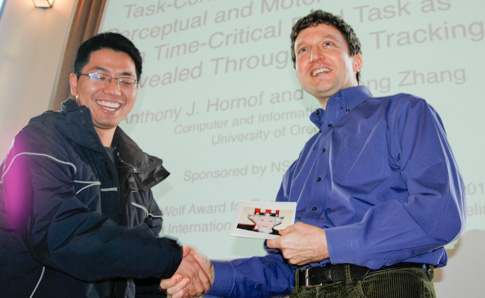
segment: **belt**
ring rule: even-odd
[[[366,275],[383,271],[404,268],[415,268],[428,269],[433,267],[431,265],[415,263],[398,263],[391,266],[385,266],[378,269],[372,269],[351,264],[345,264],[333,265],[329,264],[325,266],[315,267],[310,267],[306,269],[302,269],[297,271],[299,279],[299,285],[309,287],[322,285],[324,283],[328,283],[340,281],[345,281],[345,267],[349,266],[351,278],[355,280],[359,280],[365,277]]]

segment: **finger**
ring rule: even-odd
[[[169,279],[162,279],[160,284],[160,288],[163,289],[167,289],[174,286],[181,281],[183,276],[179,274],[175,274]]]
[[[301,266],[309,263],[308,262],[306,259],[302,258],[296,258],[292,259],[292,262],[289,262],[294,265]]]
[[[289,231],[286,227],[285,229],[279,230],[279,235],[281,236],[285,235],[289,233]]]
[[[191,278],[191,283],[189,284],[188,293],[192,296],[201,296],[204,291],[204,286],[200,278],[200,274],[202,271],[202,274],[206,275],[202,268],[200,266],[195,259],[194,259],[192,267]],[[190,254],[187,258],[191,257],[193,258]],[[207,277],[204,278],[208,279]]]
[[[211,274],[212,270],[212,264],[210,260],[201,254],[195,249],[192,249],[191,252],[192,256],[193,256],[200,266],[202,270],[199,271],[199,277],[201,281],[204,288],[204,292],[207,292],[210,288],[212,284],[211,278],[212,277],[208,275]]]
[[[211,287],[211,283],[208,275],[204,270],[200,270],[198,275],[201,282],[203,288],[203,292],[208,292]]]
[[[198,297],[202,295],[203,293],[203,288],[199,286],[201,285],[195,286],[193,283],[188,286],[188,290],[187,294],[191,297]]]
[[[181,291],[174,293],[176,294],[171,295],[167,295],[168,297],[175,298],[181,298],[186,297],[186,294],[188,290],[188,287],[183,288]]]
[[[189,287],[188,286],[190,282],[190,280],[189,278],[185,278],[180,281],[180,282],[173,286],[168,288],[167,289],[166,291],[168,295],[183,297],[186,293]]]
[[[201,270],[200,269],[196,276],[193,277],[191,281],[193,281],[189,284],[189,288],[188,291],[191,296],[200,296],[205,292],[205,288],[202,281],[201,282],[200,276],[199,278],[201,271],[205,276],[205,272],[204,272]]]
[[[287,227],[286,228],[279,231],[280,233],[280,235],[285,235],[290,233],[295,230],[296,226],[295,228],[295,225],[291,225]]]
[[[266,242],[266,246],[269,248],[277,248],[276,243],[276,239],[268,239]]]

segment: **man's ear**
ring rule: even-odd
[[[356,73],[361,71],[362,65],[362,55],[363,54],[359,53],[353,56],[353,71]]]
[[[71,73],[69,77],[70,87],[71,94],[75,97],[77,96],[77,85],[78,79],[76,74],[72,73]]]

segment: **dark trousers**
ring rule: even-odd
[[[433,268],[426,269],[416,268],[401,268],[374,272],[359,280],[352,279],[350,275],[349,266],[346,266],[345,271],[346,280],[332,283],[325,283],[320,286],[311,287],[299,286],[299,273],[295,277],[295,286],[292,291],[290,297],[322,297],[341,298],[345,297],[390,298],[421,298],[436,297],[433,281],[434,273]]]

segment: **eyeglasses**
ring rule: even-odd
[[[78,76],[88,76],[92,82],[106,85],[106,84],[110,83],[113,79],[115,80],[117,85],[124,88],[131,88],[129,89],[136,88],[138,85],[138,81],[132,78],[126,77],[115,78],[109,75],[101,73],[95,72],[87,74],[81,73],[77,73]]]

